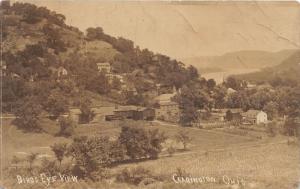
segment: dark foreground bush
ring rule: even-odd
[[[142,167],[139,166],[131,169],[126,168],[121,171],[116,177],[116,180],[119,182],[124,182],[129,184],[138,185],[141,183],[145,184],[149,184],[154,182],[158,180],[157,179],[151,172],[151,171]]]

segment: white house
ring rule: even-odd
[[[68,72],[64,67],[60,66],[57,70],[57,74],[58,78],[65,76],[69,75],[68,74]]]
[[[242,114],[244,122],[248,122],[252,124],[257,124],[266,123],[268,122],[267,113],[263,112],[264,111],[254,110],[248,110],[248,111]]]
[[[110,63],[106,62],[102,62],[100,63],[96,63],[97,67],[99,72],[104,72],[108,74],[111,72],[111,67]]]

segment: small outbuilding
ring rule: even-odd
[[[267,113],[264,112],[259,110],[248,110],[248,111],[243,113],[242,115],[243,117],[243,121],[247,123],[256,124],[262,124],[262,123],[264,124],[268,122]]]

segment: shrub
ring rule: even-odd
[[[56,158],[59,163],[60,167],[61,167],[62,160],[63,160],[67,151],[67,144],[65,143],[56,143],[52,146],[51,147],[51,148],[54,153]]]
[[[48,175],[56,175],[59,171],[60,173],[60,169],[57,163],[55,162],[57,161],[52,160],[52,161],[45,158],[43,159],[42,160],[41,166],[39,171],[41,172],[39,173],[44,173]]]
[[[74,165],[72,169],[73,174],[81,178],[88,178],[93,180],[97,180],[103,178],[101,177],[107,175],[105,172],[106,168],[113,163],[113,158],[120,160],[122,156],[120,154],[120,150],[115,150],[119,145],[114,144],[113,146],[111,140],[110,142],[108,137],[95,137],[89,138],[85,136],[73,138],[73,142],[69,146],[68,151],[68,155],[72,157]],[[114,150],[112,150],[112,145]]]
[[[157,129],[148,131],[143,128],[124,126],[123,125],[119,138],[119,142],[124,145],[126,149],[126,153],[132,160],[144,158],[157,158],[162,149],[162,143],[167,139],[165,138],[164,133],[160,133]]]
[[[155,179],[155,177],[151,174],[150,170],[144,168],[140,166],[136,167],[131,169],[125,168],[116,176],[116,180],[119,182],[123,182],[131,184],[136,185],[140,184],[143,180],[153,178],[151,179]]]

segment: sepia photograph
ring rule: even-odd
[[[0,189],[300,189],[300,3],[296,1],[209,0],[205,1],[118,0],[0,0],[1,36],[1,66],[0,179]]]

